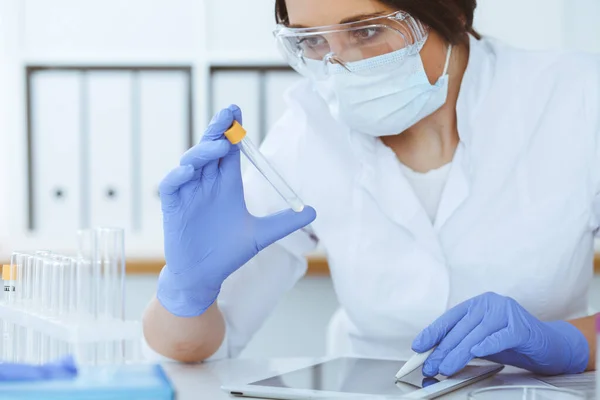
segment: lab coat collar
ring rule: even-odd
[[[469,44],[470,50],[469,61],[463,79],[457,103],[457,124],[460,141],[455,154],[452,168],[441,199],[434,225],[435,231],[439,233],[444,225],[470,195],[473,157],[472,135],[477,131],[476,124],[480,108],[484,103],[494,75],[495,55],[487,39],[478,40],[469,34]]]
[[[470,58],[463,80],[457,106],[457,119],[460,141],[453,161],[453,165],[439,207],[435,222],[433,226],[414,191],[400,169],[396,154],[378,139],[351,131],[349,136],[357,156],[361,161],[361,174],[359,181],[386,215],[392,220],[409,231],[419,244],[439,259],[443,259],[443,253],[437,235],[446,223],[469,196],[471,184],[470,180],[471,168],[470,144],[473,127],[478,110],[488,91],[493,74],[493,55],[485,40],[479,41],[470,35]]]
[[[490,45],[489,40],[485,38],[478,40],[469,34],[469,61],[462,82],[456,108],[458,132],[460,140],[469,148],[474,130],[472,127],[479,113],[481,106],[485,103],[487,94],[489,92],[495,73],[495,62],[496,56],[493,49]]]
[[[442,249],[433,229],[431,222],[410,184],[404,175],[400,167],[400,163],[395,153],[378,139],[352,132],[350,136],[354,148],[361,163],[359,183],[377,205],[381,212],[394,223],[403,228],[411,235],[416,244],[435,257],[438,261],[442,262],[444,258]]]

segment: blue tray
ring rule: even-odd
[[[48,400],[64,399],[99,400],[174,400],[174,389],[160,365],[132,365],[128,366],[89,368],[81,369],[79,374],[76,378],[67,380],[32,382],[0,382],[0,399],[37,400],[41,399]]]

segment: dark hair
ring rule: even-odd
[[[464,43],[468,41],[467,33],[469,33],[479,40],[481,37],[473,27],[474,14],[477,4],[477,0],[377,0],[384,4],[408,13],[416,19],[436,31],[448,42],[454,44]],[[289,24],[289,17],[285,0],[276,0],[276,18],[278,23]]]

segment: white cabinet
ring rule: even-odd
[[[140,166],[134,170],[134,184],[139,185],[140,195],[134,213],[134,227],[151,237],[156,238],[155,242],[160,244],[162,236],[162,218],[158,188],[160,182],[165,175],[179,164],[179,159],[188,147],[191,134],[189,96],[190,98],[189,75],[183,71],[162,72],[141,72],[137,75],[136,79],[139,90],[139,146]]]
[[[141,254],[145,245],[159,252],[162,235],[160,204],[158,193],[159,182],[169,170],[176,166],[181,155],[189,147],[192,134],[191,103],[191,80],[189,68],[57,68],[36,69],[31,75],[30,137],[31,153],[29,161],[31,171],[29,223],[25,228],[39,239],[56,246],[60,238],[71,241],[77,229],[90,226],[108,226],[125,228],[131,247]]]
[[[237,70],[229,68],[225,70],[217,70],[213,72],[211,89],[212,95],[212,109],[213,113],[232,104],[236,104],[242,109],[244,126],[248,131],[249,136],[255,144],[260,144],[270,129],[285,112],[287,105],[284,99],[284,93],[294,84],[300,80],[300,76],[291,69],[281,68],[245,68]]]
[[[80,225],[82,216],[82,187],[83,179],[81,165],[81,150],[82,144],[80,132],[82,126],[81,111],[82,74],[70,71],[37,71],[31,75],[31,123],[30,132],[31,160],[30,167],[31,191],[29,195],[29,226],[42,235],[73,235]]]
[[[133,118],[132,76],[131,72],[113,71],[92,71],[87,73],[87,102],[88,106],[86,131],[80,133],[89,140],[86,154],[89,184],[89,218],[84,225],[97,226],[122,227],[128,233],[132,233],[133,190],[132,169],[134,158],[132,133],[133,125]]]

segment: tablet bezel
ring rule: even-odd
[[[394,398],[411,399],[433,399],[495,375],[505,367],[499,364],[491,365],[475,366],[466,377],[460,372],[452,377],[440,382],[424,388],[416,390],[412,393],[395,396],[337,392],[313,390],[309,389],[300,389],[253,385],[252,383],[241,385],[224,385],[220,388],[233,396],[241,398],[248,397],[255,397],[280,400],[326,399],[337,398],[362,398],[369,396],[373,398],[390,399]],[[269,377],[274,378],[293,372],[311,368],[317,365],[333,361],[339,358],[331,358],[308,366]],[[262,380],[253,381],[258,382]]]

